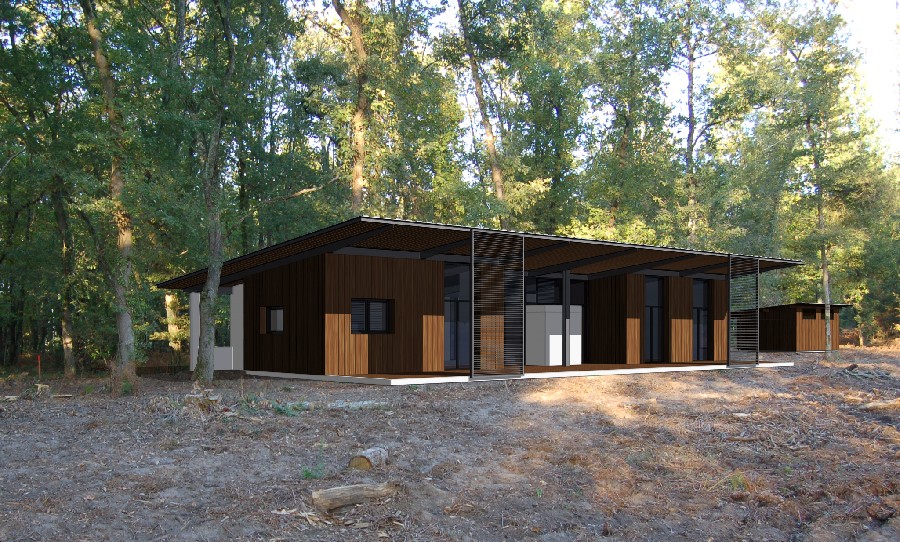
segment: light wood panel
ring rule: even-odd
[[[374,373],[384,374],[438,371],[443,370],[443,263],[438,261],[327,254],[325,258],[325,372],[330,375],[356,375]],[[393,332],[384,334],[352,334],[350,328],[350,305],[353,298],[387,299],[393,301]]]
[[[693,282],[692,278],[676,277],[666,277],[665,286],[666,305],[664,311],[666,315],[666,339],[669,362],[676,363],[689,363],[693,361],[692,334],[693,329],[692,312],[692,290]]]
[[[645,288],[643,275],[626,275],[626,347],[625,358],[627,364],[640,364],[642,360],[642,340],[645,306]]]
[[[711,288],[712,299],[711,300],[711,310],[713,341],[713,360],[724,361],[728,359],[728,311],[729,301],[728,282],[723,280],[713,280]]]

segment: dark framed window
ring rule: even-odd
[[[392,300],[369,299],[351,299],[351,333],[357,334],[393,333],[393,304]]]
[[[693,330],[692,336],[693,342],[693,359],[699,361],[711,359],[710,354],[710,344],[711,334],[709,333],[710,325],[709,311],[710,303],[710,281],[702,279],[694,279],[692,285],[692,308]]]
[[[279,306],[271,306],[267,307],[263,307],[261,311],[262,323],[261,327],[263,333],[267,334],[276,333],[283,333],[284,329],[284,308]]]
[[[802,314],[802,318],[804,319],[808,319],[815,320],[816,318],[816,312],[818,312],[814,309],[803,309]]]
[[[644,346],[643,356],[645,362],[663,362],[664,330],[664,282],[661,277],[651,276],[645,276],[645,305],[644,334],[643,338]]]

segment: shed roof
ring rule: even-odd
[[[529,274],[540,275],[567,270],[573,273],[595,277],[652,270],[685,276],[725,275],[728,271],[728,256],[740,256],[759,260],[760,272],[799,265],[803,262],[795,260],[704,251],[662,246],[645,245],[468,227],[463,226],[360,216],[320,230],[237,257],[224,262],[220,281],[223,285],[238,282],[244,277],[267,269],[328,252],[355,250],[395,257],[450,259],[470,256],[470,241],[472,231],[504,233],[522,236],[524,240],[525,268]],[[202,269],[158,283],[158,287],[167,289],[196,290],[206,281],[207,269]]]

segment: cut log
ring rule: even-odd
[[[399,484],[395,482],[387,482],[382,484],[361,484],[346,486],[341,486],[312,492],[312,504],[318,508],[327,511],[349,505],[358,504],[375,499],[387,497],[399,491]]]
[[[374,468],[384,466],[387,460],[388,453],[384,448],[378,447],[374,447],[364,451],[350,459],[349,464],[349,468],[363,470],[370,470]]]

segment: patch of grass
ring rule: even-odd
[[[125,396],[130,395],[134,392],[134,384],[128,380],[124,380],[121,385],[121,394]]]
[[[327,446],[323,440],[321,440],[316,446],[317,450],[316,459],[316,464],[311,467],[302,467],[301,474],[302,478],[306,480],[317,479],[323,478],[326,474],[324,460],[324,451]]]
[[[733,491],[747,491],[750,485],[747,479],[744,474],[738,471],[733,474],[729,477],[729,485]]]
[[[285,402],[271,401],[271,406],[273,411],[278,414],[292,417],[309,409],[309,404],[303,401],[295,402]]]
[[[408,386],[408,387],[410,391],[417,391],[421,389],[421,386],[417,384],[412,384]]]
[[[537,499],[541,499],[543,496],[543,489],[541,488],[537,488],[535,491],[535,498]]]
[[[82,390],[82,395],[89,395],[94,393],[95,389],[95,387],[91,384],[86,384]]]

